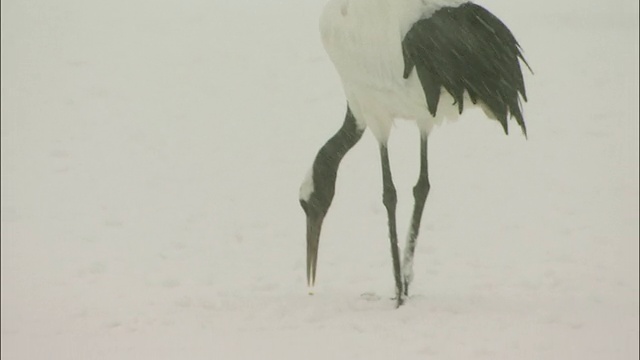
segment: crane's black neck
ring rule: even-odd
[[[332,201],[335,191],[335,185],[338,167],[342,159],[345,155],[361,138],[364,130],[358,127],[356,120],[350,109],[351,108],[347,108],[346,116],[343,124],[339,131],[324,144],[317,154],[313,164],[312,171],[313,191],[307,201],[301,200],[301,204],[308,216],[312,214],[324,217]]]

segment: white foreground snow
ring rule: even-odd
[[[524,109],[530,136],[527,142],[512,121],[510,137],[481,113],[468,113],[459,121],[436,129],[430,140],[431,191],[416,255],[413,295],[404,307],[393,310],[393,286],[377,146],[369,132],[345,159],[339,175],[337,194],[323,230],[315,296],[306,295],[304,217],[297,200],[299,186],[317,150],[341,125],[345,105],[339,81],[320,43],[316,22],[325,1],[248,1],[244,0],[144,1],[35,0],[2,2],[2,110],[1,359],[542,359],[638,359],[638,1],[632,0],[603,2],[567,1],[481,1],[514,30],[536,75],[527,75],[529,102]],[[391,136],[391,159],[400,200],[398,218],[403,238],[412,205],[411,190],[418,172],[418,135],[411,123],[399,121]]]

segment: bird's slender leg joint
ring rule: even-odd
[[[418,180],[413,190],[413,194],[415,200],[410,227],[407,238],[407,242],[404,251],[402,269],[404,280],[404,294],[408,296],[408,289],[409,285],[413,279],[413,260],[423,212],[427,197],[430,189],[428,174],[427,145],[427,140],[428,134],[422,132],[420,146],[421,146],[420,157],[420,172]]]
[[[396,293],[397,307],[403,304],[403,285],[402,278],[396,226],[396,209],[397,199],[396,190],[392,178],[387,147],[383,143],[380,148],[383,178],[383,203],[387,210],[389,233],[394,275],[396,286]]]

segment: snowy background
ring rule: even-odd
[[[505,21],[519,39],[536,74],[526,76],[530,101],[524,108],[530,136],[527,142],[512,121],[512,134],[506,137],[497,122],[485,120],[482,113],[467,112],[460,121],[437,128],[430,140],[431,189],[417,251],[412,296],[404,307],[394,311],[392,278],[377,144],[369,132],[342,163],[336,197],[323,229],[315,297],[306,295],[304,215],[297,202],[298,188],[319,147],[340,127],[346,105],[338,79],[319,41],[318,18],[325,1],[133,0],[2,1],[1,359],[638,359],[638,216],[638,2],[634,0],[600,1],[524,1],[488,0],[480,2]],[[391,159],[399,195],[398,221],[403,239],[412,205],[411,189],[418,173],[418,134],[412,123],[399,121],[391,137]]]

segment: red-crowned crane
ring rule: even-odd
[[[520,61],[527,65],[518,43],[508,28],[494,15],[482,7],[471,2],[455,0],[330,0],[326,6],[319,22],[323,44],[340,77],[348,103],[345,120],[341,128],[319,151],[300,189],[300,203],[307,217],[307,280],[310,288],[314,287],[320,231],[334,195],[337,170],[342,158],[358,142],[366,128],[370,128],[379,143],[383,185],[383,203],[387,211],[397,306],[402,304],[413,279],[413,259],[424,206],[430,189],[427,165],[427,139],[434,125],[446,119],[458,117],[466,106],[480,106],[488,117],[499,121],[508,134],[508,116],[514,117],[526,137],[526,130],[519,97],[527,101]],[[421,136],[420,173],[413,191],[415,202],[403,257],[401,264],[396,227],[396,192],[390,168],[387,144],[393,121],[397,118],[415,120]]]

